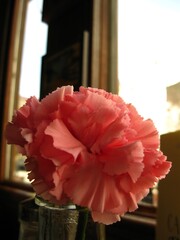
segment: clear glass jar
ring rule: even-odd
[[[39,207],[39,240],[74,240],[76,239],[76,235],[78,223],[79,211],[77,210],[75,205],[60,206],[56,206],[48,202],[47,202],[36,196],[35,201],[36,203]]]
[[[20,201],[19,210],[19,220],[20,224],[19,235],[19,240],[38,240],[38,218],[39,216],[38,211],[39,207],[35,204],[35,202],[34,198],[29,198],[25,200],[21,202]]]

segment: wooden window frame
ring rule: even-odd
[[[91,60],[92,58],[91,65],[91,86],[94,87],[101,88],[116,94],[118,93],[118,73],[117,66],[118,68],[117,39],[117,0],[110,1],[108,0],[93,0],[93,8],[92,31],[92,51]]]
[[[20,76],[21,63],[22,53],[22,49],[24,34],[25,22],[27,7],[28,0],[20,1],[22,0],[15,0],[14,2],[13,15],[9,31],[10,33],[10,37],[8,53],[8,59],[6,75],[5,82],[6,80],[5,95],[3,109],[3,121],[2,125],[1,146],[1,151],[0,174],[0,180],[2,181],[7,180],[12,178],[12,174],[13,165],[12,156],[14,147],[7,144],[5,137],[5,128],[8,121],[11,120],[13,114],[18,105],[19,82]]]

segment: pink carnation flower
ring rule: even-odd
[[[117,222],[124,213],[134,211],[138,207],[137,203],[146,196],[155,183],[166,176],[171,168],[171,164],[159,149],[159,135],[153,123],[150,119],[144,120],[138,113],[133,105],[125,103],[119,96],[112,94],[100,89],[80,87],[79,92],[74,92],[72,86],[64,86],[53,92],[40,101],[33,97],[29,98],[24,106],[17,110],[11,122],[7,123],[6,136],[9,144],[14,144],[18,146],[21,153],[27,156],[25,163],[26,170],[29,172],[28,176],[36,193],[45,199],[58,204],[64,204],[70,201],[77,205],[88,208],[91,212],[93,220],[106,224]]]

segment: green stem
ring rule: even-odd
[[[79,212],[79,218],[78,223],[76,236],[76,240],[85,240],[86,236],[86,230],[88,221],[89,211],[86,209],[80,209]]]
[[[105,230],[106,232],[105,225],[104,224],[98,223],[97,224],[97,234],[98,240],[106,240],[106,235]]]

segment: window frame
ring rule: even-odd
[[[12,159],[12,154],[14,150],[14,147],[7,144],[5,137],[5,129],[7,122],[11,119],[15,109],[17,108],[18,104],[19,79],[20,74],[22,54],[22,50],[24,35],[25,24],[27,7],[28,0],[23,1],[19,0],[16,0],[14,4],[13,15],[12,20],[9,31],[10,31],[10,37],[8,53],[7,73],[5,81],[6,82],[5,91],[5,96],[3,108],[3,115],[2,132],[1,141],[2,145],[1,156],[1,160],[0,164],[1,164],[0,180],[2,181],[7,180],[12,178],[12,167],[13,163],[11,159]]]

